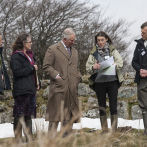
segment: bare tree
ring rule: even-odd
[[[0,22],[1,24],[0,29],[3,34],[5,42],[5,50],[4,52],[5,58],[8,62],[10,56],[10,52],[11,46],[17,35],[23,31],[28,32],[32,35],[33,39],[33,49],[36,56],[37,62],[39,66],[39,73],[42,78],[42,67],[44,55],[47,49],[51,44],[55,43],[61,39],[62,34],[63,30],[67,27],[71,27],[76,31],[77,37],[75,47],[79,50],[80,68],[82,73],[85,74],[85,64],[90,51],[92,49],[94,41],[94,37],[98,31],[103,30],[109,34],[116,45],[122,51],[124,51],[127,45],[124,41],[122,36],[124,36],[127,32],[127,28],[125,22],[121,20],[115,23],[111,23],[111,18],[107,19],[102,17],[103,15],[99,5],[91,6],[87,6],[87,2],[82,2],[79,0],[0,0],[0,14],[1,12]]]

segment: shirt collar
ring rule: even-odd
[[[61,42],[66,50],[67,50],[67,48],[63,41],[61,39]]]
[[[144,46],[147,47],[147,40],[144,41]]]

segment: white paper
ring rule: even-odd
[[[114,60],[112,55],[111,57],[104,61],[100,63],[100,70],[103,70],[113,65],[114,64]]]
[[[116,75],[116,71],[115,67],[116,67],[114,63],[113,65],[108,68],[105,69],[100,72],[102,76],[103,75]]]

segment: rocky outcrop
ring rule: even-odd
[[[118,117],[128,119],[137,119],[142,117],[141,115],[141,111],[137,103],[137,88],[135,82],[134,84],[134,79],[135,73],[133,72],[129,72],[131,73],[127,73],[124,75],[125,79],[125,80],[119,89],[118,96],[118,108],[117,106],[118,112]],[[81,96],[85,96],[85,94],[88,98],[88,100],[86,101],[84,106],[89,108],[84,109],[83,116],[87,117],[91,117],[91,118],[95,117],[99,117],[98,107],[98,103],[95,94],[88,86],[87,84],[88,82],[86,76],[84,76],[84,83],[80,84],[79,89],[79,95]],[[108,116],[110,115],[109,112],[109,99],[107,99],[107,108]]]
[[[137,100],[137,91],[136,84],[134,84],[134,74],[133,72],[131,73],[126,73],[125,76],[125,80],[122,85],[119,89],[118,98],[118,115],[120,118],[131,119],[139,119],[143,116],[141,116],[141,111],[138,105]],[[83,76],[83,83],[80,83],[78,89],[79,99],[83,118],[84,117],[96,118],[99,117],[98,105],[98,101],[96,97],[95,92],[89,88],[88,83],[88,78],[87,76]],[[13,121],[12,113],[12,109],[14,104],[14,100],[13,100],[11,91],[5,91],[4,95],[0,95],[0,123],[11,122]],[[40,91],[37,92],[37,117],[45,117],[47,103],[49,92],[50,81],[48,80],[42,80],[41,83],[42,87]],[[107,108],[108,116],[110,115],[109,112],[109,99],[107,99]]]

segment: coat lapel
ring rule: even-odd
[[[76,57],[75,53],[74,48],[72,48],[71,51],[71,61],[75,60],[75,55]]]
[[[59,41],[58,46],[57,48],[61,51],[59,52],[62,52],[63,55],[67,57],[66,58],[70,59],[70,57],[68,53],[61,42],[60,43]]]

